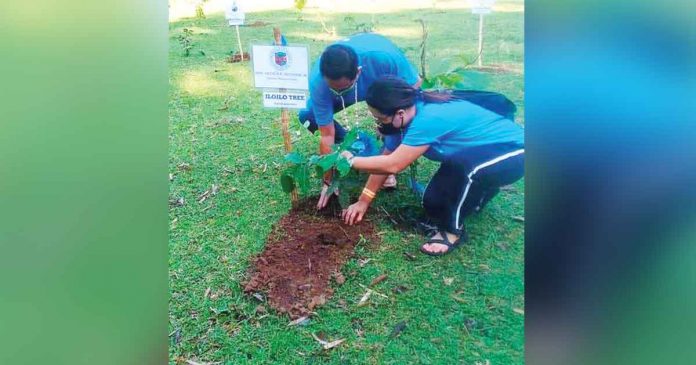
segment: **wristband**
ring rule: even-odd
[[[370,199],[374,199],[376,195],[375,192],[374,192],[367,188],[365,188],[362,190],[362,194],[363,194],[370,198]]]
[[[351,167],[353,166],[353,160],[355,157],[353,154],[351,157],[347,159],[348,162]]]

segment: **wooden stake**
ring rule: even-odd
[[[483,50],[483,14],[479,14],[479,34],[478,55],[478,66],[480,67],[482,66],[482,62],[483,54],[482,56]]]
[[[289,154],[292,150],[292,145],[289,130],[289,114],[287,108],[281,108],[281,124],[282,132],[284,140],[285,152]],[[275,43],[275,45],[282,45],[281,34],[280,30],[277,26],[273,28]],[[293,204],[297,202],[298,198],[296,189],[291,193],[291,197]],[[280,89],[280,92],[285,92],[285,89]]]

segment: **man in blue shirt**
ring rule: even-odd
[[[383,36],[372,33],[360,33],[339,41],[327,47],[310,71],[310,96],[307,107],[299,112],[299,120],[312,134],[318,129],[321,135],[320,144],[320,155],[330,153],[332,144],[342,142],[346,132],[342,125],[334,120],[334,113],[365,99],[368,89],[374,81],[386,75],[399,76],[415,88],[420,88],[421,82],[416,70],[408,61],[405,56],[393,43]],[[330,197],[326,193],[333,174],[329,171],[324,177],[324,184],[317,208],[321,209],[326,205]],[[344,112],[344,123],[349,119]]]

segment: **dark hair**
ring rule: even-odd
[[[340,44],[334,44],[325,49],[321,56],[320,63],[320,71],[323,76],[328,78],[331,80],[338,80],[345,77],[352,81],[357,76],[358,66],[358,61],[356,52],[350,47]]]
[[[415,104],[417,99],[421,99],[426,103],[445,103],[455,99],[450,91],[423,91],[413,87],[400,77],[391,75],[386,75],[375,81],[369,88],[367,92],[366,99],[367,104],[386,116],[390,116],[395,114],[397,110],[409,108]]]

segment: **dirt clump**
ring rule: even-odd
[[[274,226],[267,239],[264,251],[253,260],[249,273],[250,279],[244,283],[244,292],[249,293],[266,292],[268,304],[281,313],[286,313],[293,319],[307,315],[317,307],[323,305],[333,294],[331,278],[339,285],[346,281],[340,269],[352,255],[354,248],[362,238],[370,242],[377,242],[377,237],[374,233],[373,223],[368,219],[354,226],[347,226],[340,219],[341,210],[336,199],[331,199],[327,207],[317,212],[315,207],[318,197],[302,200]]]
[[[236,52],[229,57],[227,58],[227,62],[230,63],[236,63],[250,60],[250,56],[248,52],[244,52],[241,56],[240,53]]]

